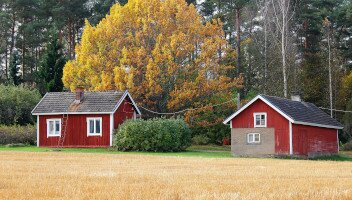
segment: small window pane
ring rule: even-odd
[[[55,134],[59,134],[60,128],[60,121],[58,120],[56,121],[55,122]]]
[[[265,115],[261,115],[261,125],[265,125]]]
[[[53,121],[49,121],[49,134],[53,134],[54,130],[54,122]]]
[[[253,142],[253,134],[249,134],[248,137],[248,142],[250,142],[248,143]]]
[[[260,125],[260,115],[256,115],[256,125]]]
[[[255,134],[255,140],[253,141],[258,142],[260,141],[260,137],[259,134]]]
[[[89,120],[89,133],[94,133],[94,120]]]
[[[101,133],[101,129],[100,131],[101,127],[101,122],[98,118],[96,121],[96,132],[97,134]]]

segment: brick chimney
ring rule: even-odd
[[[82,87],[77,87],[75,90],[75,92],[76,94],[74,103],[77,104],[81,103],[83,101],[84,97],[84,88]]]

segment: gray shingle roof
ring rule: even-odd
[[[109,91],[107,92],[84,92],[84,97],[83,101],[79,104],[73,103],[75,99],[75,93],[69,92],[53,92],[47,93],[34,109],[33,108],[32,114],[39,114],[62,113],[81,113],[85,112],[94,113],[109,113],[113,111],[115,107],[123,96],[125,92],[121,91]]]
[[[282,98],[264,95],[259,95],[261,96],[281,111],[287,115],[295,121],[308,123],[324,125],[328,126],[343,127],[343,125],[333,118],[331,118],[328,114],[324,112],[319,108],[318,107],[311,103],[296,101],[294,101]]]

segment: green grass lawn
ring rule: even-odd
[[[59,148],[61,149],[53,148],[49,148],[32,146],[10,147],[4,146],[0,146],[0,151],[12,151],[35,152],[55,152],[62,153],[60,152],[79,153],[97,153],[120,154],[141,154],[150,155],[173,156],[180,156],[185,157],[190,156],[197,157],[220,158],[229,158],[233,157],[230,151],[230,146],[206,145],[193,145],[183,152],[162,152],[164,153],[158,152],[126,152],[116,151],[111,148]],[[320,157],[311,159],[312,160],[320,160],[343,161],[352,161],[352,151],[340,151],[339,155],[329,156]]]
[[[110,148],[61,148],[59,149],[55,148],[51,148],[41,147],[39,148],[34,146],[14,147],[0,146],[0,151],[12,151],[35,152],[70,152],[75,153],[73,152],[82,153],[99,153],[122,154],[146,154],[151,155],[174,156],[185,156],[206,157],[221,158],[232,157],[230,150],[230,146],[203,145],[205,146],[193,146],[189,147],[186,151],[182,152],[162,152],[164,153],[156,152],[126,152],[116,151]]]

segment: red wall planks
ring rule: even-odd
[[[254,128],[254,119],[253,114],[256,112],[267,112],[267,128],[275,128],[275,152],[278,154],[285,154],[289,153],[289,121],[261,100],[259,99],[244,110],[231,121],[232,124],[232,128]]]
[[[68,121],[65,138],[63,146],[68,147],[106,147],[110,146],[110,114],[74,114],[68,116]],[[55,119],[60,118],[64,123],[63,119],[64,115],[40,115],[39,118],[39,134],[40,132],[39,141],[40,146],[49,146],[54,147],[58,146],[59,137],[47,137],[47,119]],[[130,99],[126,98],[120,105],[114,114],[114,129],[119,128],[117,127],[127,119],[133,118],[134,110]],[[87,136],[87,123],[86,121],[88,117],[102,117],[102,136]],[[63,125],[61,129],[64,129]]]
[[[117,129],[119,125],[123,123],[126,119],[130,119],[134,117],[133,116],[134,111],[133,107],[131,103],[131,101],[127,96],[127,98],[123,100],[123,101],[119,107],[114,114],[114,129]]]
[[[329,154],[333,154],[338,153],[337,133],[336,129],[323,128],[296,124],[292,124],[293,147],[294,154],[303,155],[310,155]]]
[[[66,134],[63,146],[70,147],[89,147],[110,146],[110,114],[75,114],[73,115],[68,115]],[[59,137],[47,137],[47,124],[46,120],[48,119],[61,118],[63,124],[63,115],[41,115],[39,117],[40,133],[40,137],[39,142],[40,146],[58,146]],[[86,119],[89,117],[102,117],[102,136],[87,136],[87,123]],[[64,128],[62,125],[62,131],[61,133],[63,136]]]

